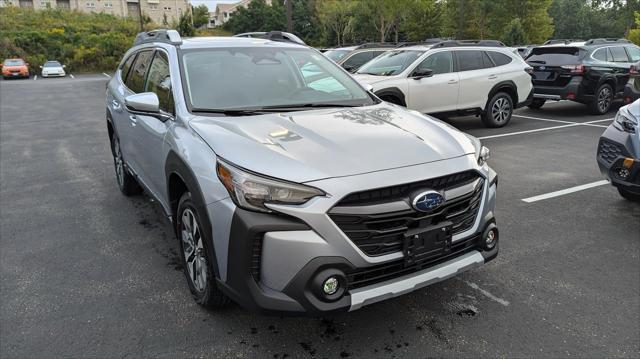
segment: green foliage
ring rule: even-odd
[[[630,29],[628,33],[627,38],[635,44],[640,46],[640,11],[637,11],[634,13],[635,17],[635,27],[634,29]]]
[[[580,38],[585,39],[603,37],[622,37],[629,33],[634,26],[634,22],[633,13],[640,10],[640,0],[593,0],[589,1],[579,0],[554,0],[549,12],[553,19],[555,26],[554,38]]]
[[[209,11],[206,5],[202,4],[204,5],[200,5],[193,8],[193,26],[196,28],[200,28],[208,24],[209,22]]]
[[[527,43],[526,38],[522,24],[521,20],[518,18],[514,18],[508,25],[503,38],[505,43],[510,46],[526,44]]]
[[[187,37],[191,37],[195,36],[195,29],[192,20],[191,15],[187,12],[188,13],[184,13],[180,16],[179,21],[177,26],[177,30],[180,34],[182,36]]]
[[[224,25],[224,29],[235,34],[244,32],[263,31],[268,31],[277,30],[282,31],[286,30],[286,21],[283,7],[279,1],[274,1],[274,6],[268,6],[264,0],[254,0],[249,4],[247,8],[239,7]]]

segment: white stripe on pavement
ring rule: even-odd
[[[555,122],[560,123],[564,123],[566,124],[577,123],[572,121],[567,121],[550,119],[534,117],[529,116],[519,115],[514,114],[511,116],[516,117],[530,119],[542,121]]]
[[[37,75],[34,75],[33,81],[34,79],[34,81],[37,80]]]
[[[477,138],[479,139],[486,139],[504,137],[522,134],[540,132],[544,131],[557,129],[564,128],[580,126],[580,124],[575,123],[577,124],[570,124],[558,126],[549,127],[545,128],[530,130],[514,132],[502,134],[479,137]]]
[[[73,74],[69,74],[69,75],[73,80],[75,78]]]
[[[601,186],[610,183],[606,180],[601,180],[594,182],[590,183],[569,188],[544,194],[523,199],[521,200],[528,203],[530,203],[556,197],[576,192],[595,187]]]
[[[112,77],[106,73],[103,72],[102,74],[108,78]]]

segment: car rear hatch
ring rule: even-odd
[[[532,74],[534,86],[559,87],[565,87],[571,80],[572,76],[583,76],[585,68],[581,63],[586,51],[578,47],[564,46],[542,47],[534,48],[526,59],[526,61],[533,69]]]

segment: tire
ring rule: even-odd
[[[142,189],[134,177],[130,174],[126,168],[126,165],[121,152],[118,136],[113,133],[112,140],[112,152],[114,160],[114,167],[116,175],[116,181],[121,192],[126,196],[131,196],[136,195],[142,192]]]
[[[547,101],[544,99],[533,99],[531,103],[528,106],[528,108],[535,110],[541,109],[545,103]]]
[[[632,192],[620,187],[617,187],[619,194],[624,198],[630,201],[636,202],[640,202],[640,194]]]
[[[513,101],[510,95],[504,92],[497,92],[488,103],[481,117],[482,121],[486,127],[495,128],[503,127],[509,123],[511,119],[513,111]]]
[[[604,84],[599,87],[595,93],[595,99],[589,104],[590,112],[595,115],[601,115],[606,113],[610,110],[614,97],[613,88],[608,84]]]
[[[200,220],[201,216],[206,214],[200,214],[196,208],[189,192],[185,192],[182,196],[179,202],[175,224],[180,248],[180,255],[182,259],[183,270],[187,280],[189,288],[194,299],[199,305],[215,309],[220,308],[227,304],[229,301],[228,297],[218,288],[216,281],[215,273],[212,268],[212,263],[211,256],[213,252],[209,247],[211,242],[209,239],[209,234],[204,231]]]

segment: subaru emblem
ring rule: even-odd
[[[443,204],[445,200],[443,196],[438,192],[433,190],[429,190],[420,193],[413,198],[412,203],[412,207],[417,210],[423,212],[427,212],[435,210]]]

